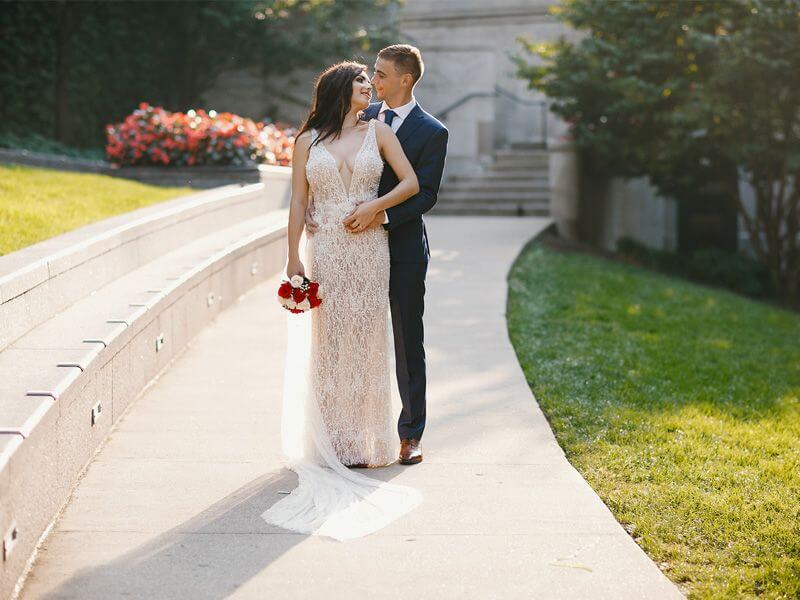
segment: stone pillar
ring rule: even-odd
[[[548,149],[549,153],[549,170],[550,213],[556,224],[559,235],[572,240],[578,240],[579,194],[579,178],[578,157],[573,141],[565,136],[550,142]]]

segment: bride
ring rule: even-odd
[[[365,64],[343,61],[326,69],[317,79],[310,113],[298,132],[293,156],[291,201],[289,214],[287,276],[304,275],[320,284],[323,304],[302,314],[287,314],[288,335],[281,430],[282,448],[290,468],[298,474],[298,487],[260,515],[269,523],[297,532],[324,535],[341,540],[369,534],[416,507],[423,499],[415,488],[383,482],[350,470],[356,467],[379,467],[393,463],[398,454],[395,447],[396,435],[391,409],[389,295],[390,257],[384,210],[404,201],[419,192],[417,177],[391,127],[375,119],[363,121],[359,118],[371,99],[372,88]],[[385,160],[398,176],[399,183],[383,197],[377,194]],[[303,236],[305,213],[311,196],[318,228],[313,235]],[[305,241],[305,261],[301,260],[301,243]]]

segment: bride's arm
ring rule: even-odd
[[[299,243],[305,222],[305,216],[308,203],[309,187],[306,175],[306,163],[308,157],[311,137],[310,132],[304,132],[295,142],[292,160],[291,195],[287,233],[288,239],[288,255],[286,275],[290,278],[296,274],[305,275],[304,267],[299,256]]]
[[[392,170],[397,174],[399,181],[397,185],[386,194],[373,200],[362,203],[344,220],[344,224],[350,231],[357,232],[366,229],[373,221],[379,212],[391,207],[398,205],[419,192],[419,183],[413,168],[405,154],[399,140],[389,125],[376,120],[375,125],[376,137],[380,151]]]

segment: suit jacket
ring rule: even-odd
[[[418,193],[386,211],[389,221],[382,226],[389,231],[389,243],[391,260],[395,262],[427,262],[430,257],[427,234],[422,217],[436,202],[444,168],[449,133],[446,127],[417,103],[401,125],[396,133],[403,149],[417,176],[420,189]],[[384,163],[384,168],[379,185],[379,196],[386,194],[400,181],[388,163]],[[362,119],[367,120],[377,118],[381,103],[377,101],[365,109]]]

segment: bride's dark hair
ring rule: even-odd
[[[320,133],[319,142],[332,136],[337,137],[341,132],[346,114],[350,111],[353,92],[352,84],[357,76],[367,70],[367,65],[351,61],[343,61],[329,67],[319,75],[316,81],[310,112],[296,134],[296,140],[304,132],[314,128]]]

